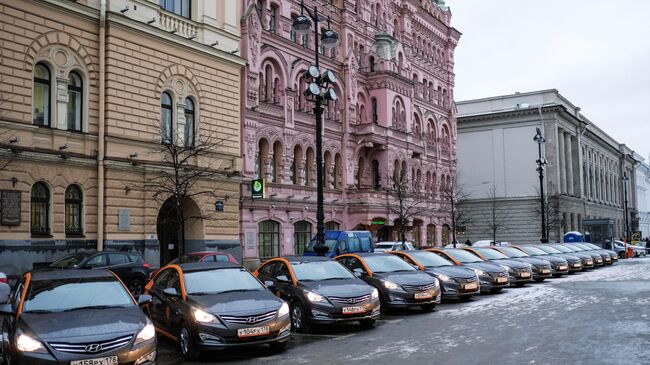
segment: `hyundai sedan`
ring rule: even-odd
[[[566,244],[559,244],[556,246],[560,246],[565,247],[574,252],[577,253],[585,254],[591,256],[593,260],[593,265],[594,267],[599,266],[604,266],[604,261],[603,256],[593,251],[588,251],[572,244],[568,244],[564,243]]]
[[[569,273],[569,261],[565,258],[559,257],[547,254],[546,252],[537,248],[533,246],[527,245],[523,245],[519,246],[512,246],[522,251],[532,257],[541,259],[549,261],[551,263],[552,271],[552,276],[559,277]]]
[[[487,248],[476,247],[478,248],[465,248],[463,249],[474,254],[484,260],[501,266],[507,270],[509,277],[511,286],[522,286],[533,280],[532,265],[528,263],[510,259],[505,255],[495,250]]]
[[[593,248],[582,243],[572,243],[573,247],[579,248],[583,250],[582,252],[593,253],[600,255],[602,257],[604,266],[605,265],[609,265],[613,264],[614,261],[612,256],[608,251],[600,249],[593,249]]]
[[[519,260],[523,262],[529,263],[532,265],[533,273],[533,277],[536,282],[541,282],[552,275],[552,268],[551,263],[547,260],[538,258],[530,257],[529,255],[522,251],[513,247],[505,246],[499,247],[492,247],[490,248],[498,251],[510,258],[513,259]]]
[[[551,247],[563,253],[572,255],[581,258],[583,270],[589,269],[594,267],[594,260],[592,256],[584,252],[578,252],[570,249],[560,244],[552,244],[547,247]]]
[[[562,258],[567,260],[569,268],[569,273],[574,273],[583,270],[582,260],[577,256],[573,255],[569,253],[564,253],[551,246],[543,244],[533,246],[549,255]]]
[[[156,340],[154,326],[138,305],[146,304],[152,299],[147,295],[141,295],[137,302],[131,295],[128,290],[114,274],[104,270],[66,270],[62,271],[34,272],[25,274],[19,282],[10,304],[0,304],[0,313],[5,315],[1,333],[9,335],[1,342],[6,364],[37,365],[50,365],[123,364],[152,365],[156,363]]]
[[[509,287],[509,277],[507,269],[499,265],[487,262],[469,252],[459,249],[428,249],[426,250],[437,254],[451,261],[458,266],[462,266],[474,270],[480,281],[480,289],[481,293],[485,293],[490,292],[495,293],[499,292],[505,287]]]
[[[425,311],[432,311],[441,300],[441,294],[438,280],[428,274],[420,271],[394,255],[383,253],[359,253],[355,254],[344,254],[334,258],[357,275],[364,281],[379,290],[382,306],[386,308],[409,308],[418,307]]]

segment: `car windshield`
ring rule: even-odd
[[[355,277],[351,273],[338,262],[330,261],[316,261],[314,262],[302,262],[292,263],[292,268],[295,276],[298,281],[315,281],[341,279],[350,279]]]
[[[88,255],[78,254],[70,254],[72,255],[67,255],[53,262],[49,267],[54,268],[58,268],[62,269],[69,268],[74,268],[78,266],[84,259],[88,257]]]
[[[462,263],[468,263],[479,262],[483,261],[482,259],[475,255],[469,252],[462,250],[445,250],[446,254],[447,253],[453,258],[458,261]]]
[[[520,246],[523,251],[530,255],[545,255],[548,253],[536,247],[530,246]]]
[[[571,253],[576,252],[564,246],[558,245],[552,247],[555,248],[563,253]]]
[[[501,251],[506,255],[510,257],[518,258],[530,256],[520,250],[510,247],[500,247]]]
[[[477,248],[476,251],[481,255],[487,259],[490,260],[507,259],[508,257],[500,252],[493,249],[487,248]]]
[[[30,283],[23,307],[23,313],[29,313],[58,312],[92,308],[127,307],[136,305],[124,286],[117,279],[109,277],[101,278],[83,278],[48,280],[37,280]]]
[[[408,254],[412,257],[422,266],[426,268],[446,266],[454,266],[454,264],[442,257],[441,257],[434,253],[425,251],[417,251]]]
[[[579,252],[584,250],[576,246],[572,245],[566,245],[562,247],[566,247],[570,250],[574,252]]]
[[[397,257],[390,254],[383,254],[375,256],[367,256],[363,258],[364,261],[370,270],[376,273],[394,272],[405,271],[417,271],[414,267],[407,263],[403,260]]]
[[[559,254],[563,252],[555,248],[550,246],[539,246],[537,248],[547,253],[552,254]]]
[[[594,249],[583,244],[576,244],[573,246],[575,246],[587,251],[593,250]]]
[[[217,294],[225,292],[238,291],[250,291],[265,290],[262,285],[251,273],[244,269],[240,268],[228,268],[224,269],[218,269],[183,273],[184,282],[187,294],[201,295],[202,294]]]

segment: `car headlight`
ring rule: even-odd
[[[209,323],[218,322],[217,318],[213,315],[202,310],[197,308],[192,309],[193,316],[196,322],[205,323]]]
[[[448,276],[443,274],[439,274],[437,277],[439,280],[444,281],[450,281],[452,280],[451,277]]]
[[[19,351],[24,352],[32,352],[47,353],[46,349],[41,342],[21,332],[17,338],[16,343],[16,347]]]
[[[397,284],[390,281],[383,281],[383,284],[387,289],[392,290],[396,290],[400,289],[400,286]]]
[[[379,293],[377,289],[375,288],[373,288],[373,291],[371,293],[371,299],[375,299],[379,298]]]
[[[308,291],[304,290],[305,294],[310,302],[325,302],[326,300],[324,297],[318,294]]]
[[[288,315],[289,313],[289,305],[285,302],[283,302],[283,303],[279,309],[278,312],[278,317],[282,317]]]
[[[488,274],[484,271],[479,269],[474,269],[474,270],[478,277],[479,276],[486,275]]]
[[[149,319],[147,319],[147,323],[141,331],[137,334],[136,339],[133,345],[137,345],[143,342],[150,340],[155,337],[155,328],[154,326]]]

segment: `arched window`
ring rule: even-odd
[[[375,70],[375,58],[371,56],[370,58],[369,56],[369,70],[370,72],[374,72]]]
[[[83,88],[82,79],[77,72],[72,72],[69,74],[68,87],[67,121],[67,129],[74,131],[82,131],[82,106],[83,108],[82,96]]]
[[[185,117],[184,140],[186,146],[193,147],[195,142],[195,109],[194,102],[189,98],[185,98],[185,104],[184,111]]]
[[[290,38],[292,42],[296,42],[296,32],[294,28],[292,27],[291,26],[290,37]],[[292,21],[292,25],[297,17],[297,15],[296,14],[292,14],[291,17]]]
[[[258,241],[259,257],[264,258],[277,257],[280,253],[280,242],[279,225],[276,221],[266,220],[268,221],[263,221],[258,224]]]
[[[75,185],[69,185],[65,192],[65,233],[68,235],[80,235],[83,233],[82,226],[82,206],[83,200],[81,190]]]
[[[50,193],[48,188],[43,182],[39,182],[34,184],[31,191],[31,213],[30,230],[32,235],[48,235],[50,232]]]
[[[371,100],[371,105],[372,121],[374,124],[378,124],[378,110],[377,99],[374,97],[372,97]]]
[[[294,255],[303,255],[306,245],[310,242],[312,235],[312,223],[305,221],[301,221],[294,223]]]
[[[442,243],[446,245],[447,244],[451,243],[450,241],[450,237],[451,229],[449,225],[445,224],[442,228]]]
[[[166,10],[170,12],[174,13],[183,17],[190,18],[191,16],[191,0],[159,0],[159,5]]]
[[[269,31],[273,33],[277,32],[276,31],[276,23],[277,11],[278,9],[276,5],[272,5],[271,8],[269,16]]]
[[[302,153],[302,149],[300,145],[296,145],[294,148],[294,157],[291,166],[291,182],[295,185],[299,185],[301,181],[302,168],[301,167],[303,158]]]
[[[171,95],[167,92],[163,92],[161,98],[161,137],[162,143],[171,143],[173,139],[173,128],[172,105],[172,99]]]
[[[433,224],[428,224],[427,227],[427,240],[426,244],[430,246],[435,246],[436,242],[437,227]]]
[[[51,86],[51,74],[49,69],[44,63],[38,63],[34,69],[33,92],[33,124],[43,126],[50,126],[50,114],[51,96],[50,92]]]
[[[312,186],[312,168],[314,165],[314,152],[312,148],[308,146],[306,153],[306,157],[304,169],[304,174],[305,178],[304,183],[305,186]]]
[[[336,231],[340,230],[340,224],[337,222],[333,221],[329,221],[325,223],[325,230],[328,231]]]
[[[377,160],[373,160],[372,163],[372,167],[373,185],[373,189],[377,190],[380,189],[381,185],[381,178],[379,168],[379,161]]]

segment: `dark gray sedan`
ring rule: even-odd
[[[569,274],[573,273],[578,272],[583,270],[582,261],[579,257],[568,253],[564,253],[560,251],[555,248],[548,245],[541,244],[540,245],[533,246],[548,254],[556,257],[560,257],[568,261],[569,267]]]
[[[499,265],[487,262],[469,252],[459,249],[427,249],[427,251],[433,252],[453,262],[458,266],[466,267],[475,271],[480,281],[480,289],[481,293],[498,293],[504,288],[509,286],[509,276],[507,270]]]
[[[550,255],[536,247],[529,245],[519,245],[513,247],[517,248],[534,258],[538,258],[549,261],[551,263],[552,271],[552,276],[558,277],[569,273],[569,263],[566,258]]]

